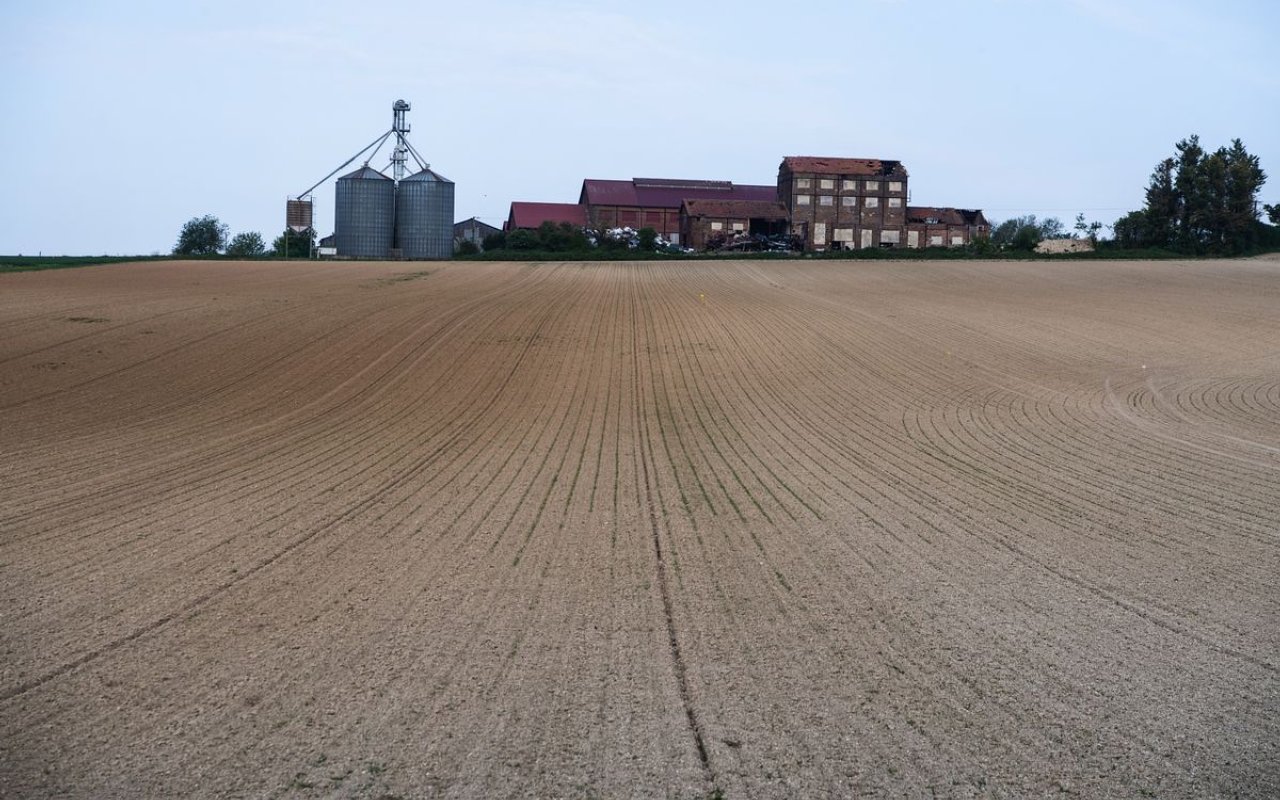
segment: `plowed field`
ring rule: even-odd
[[[354,264],[147,263],[0,276],[0,796],[502,797],[1145,796],[1280,796],[1280,260],[1169,263],[886,263]]]

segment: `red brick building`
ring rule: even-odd
[[[859,249],[902,246],[906,221],[906,200],[908,192],[908,172],[900,162],[891,160],[813,157],[788,157],[780,164],[777,191],[790,216],[792,234],[801,237],[807,250]]]
[[[990,235],[990,226],[981,210],[931,207],[907,207],[906,246],[912,248],[965,246],[978,237]]]
[[[686,200],[751,201],[773,201],[777,199],[776,186],[736,185],[727,181],[635,178],[629,181],[588,179],[583,182],[579,203],[587,208],[587,216],[590,226],[598,228],[629,227],[636,229],[651,227],[664,238],[677,244],[681,243],[680,205]]]
[[[681,242],[687,247],[700,251],[706,249],[709,242],[728,239],[741,234],[755,234],[768,235],[785,234],[788,229],[789,216],[784,204],[775,200],[723,200],[685,199],[680,210],[680,224]]]

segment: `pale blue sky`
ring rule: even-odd
[[[210,212],[238,231],[258,230],[269,240],[283,228],[283,200],[314,182],[390,126],[390,104],[401,96],[413,103],[411,140],[435,169],[457,183],[456,217],[501,223],[511,200],[575,202],[582,178],[681,177],[772,184],[786,154],[902,159],[910,171],[913,204],[982,207],[993,220],[1029,212],[1071,221],[1078,210],[1107,222],[1139,205],[1150,169],[1184,136],[1197,132],[1211,148],[1239,136],[1273,176],[1261,197],[1271,203],[1280,195],[1280,3],[1242,0],[1052,0],[728,2],[381,2],[57,2],[8,0],[0,10],[0,159],[6,184],[0,195],[0,253],[132,254],[170,251],[185,220]],[[332,183],[317,191],[319,229],[332,232]]]

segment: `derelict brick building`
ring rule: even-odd
[[[668,241],[701,250],[718,242],[732,241],[735,236],[789,234],[799,239],[805,250],[946,247],[967,245],[975,238],[989,234],[989,225],[980,210],[907,206],[909,174],[900,160],[794,156],[782,160],[775,186],[739,185],[726,181],[668,179],[584,180],[577,205],[513,203],[507,228],[535,227],[545,219],[570,221],[594,228],[651,228]]]
[[[778,196],[789,211],[792,234],[801,237],[807,249],[861,249],[902,245],[906,219],[906,199],[908,195],[908,172],[899,161],[870,159],[804,157],[787,157],[780,164],[778,179]]]
[[[774,236],[787,233],[789,221],[787,209],[784,204],[775,200],[708,200],[688,199],[683,202],[680,215],[681,229],[681,240],[685,246],[701,251],[714,241],[722,242],[733,236],[741,234]]]

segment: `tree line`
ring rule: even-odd
[[[239,233],[230,238],[230,228],[213,215],[205,215],[190,220],[184,224],[172,252],[176,255],[187,256],[204,256],[222,254],[238,258],[251,258],[269,255],[284,256],[310,256],[315,244],[315,231],[309,228],[303,231],[286,230],[274,240],[269,253],[260,233],[252,231]]]
[[[1240,138],[1210,153],[1201,145],[1198,136],[1193,135],[1176,143],[1174,155],[1159,162],[1151,174],[1146,190],[1144,208],[1125,215],[1114,224],[1115,240],[1121,247],[1155,247],[1188,254],[1242,254],[1273,243],[1274,233],[1260,223],[1257,194],[1267,180],[1258,157],[1248,153]],[[1262,206],[1273,225],[1280,224],[1280,205]]]

